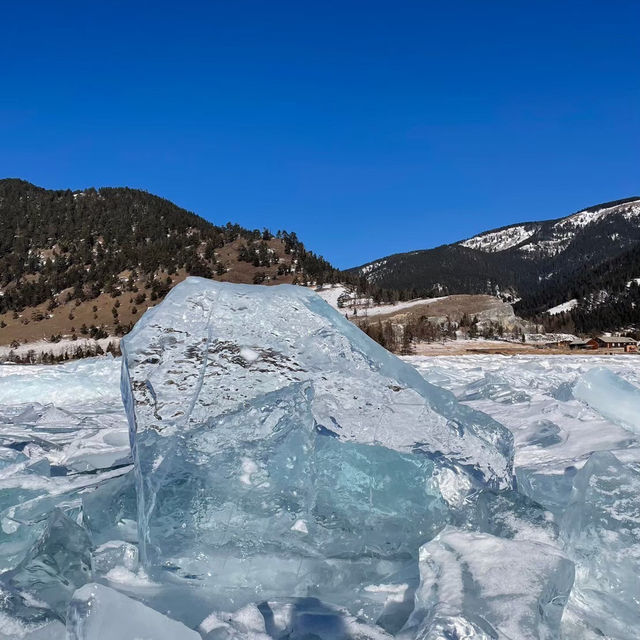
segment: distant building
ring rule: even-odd
[[[569,338],[564,339],[560,339],[545,343],[545,347],[556,348],[570,348],[573,341]]]
[[[623,336],[599,336],[587,340],[588,348],[602,350],[605,354],[622,353],[637,353],[637,341],[632,338]]]
[[[590,341],[584,340],[573,340],[568,345],[571,350],[579,350],[590,349],[597,348],[590,344]]]

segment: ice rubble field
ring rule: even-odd
[[[0,638],[93,640],[336,639],[626,639],[640,636],[640,373],[635,356],[470,356],[397,359],[378,346],[311,292],[301,288],[226,285],[190,277],[142,319],[124,342],[124,362],[107,357],[55,366],[0,366]]]

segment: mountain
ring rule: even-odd
[[[592,266],[587,266],[581,271],[572,273],[569,277],[551,281],[532,293],[526,295],[515,305],[518,313],[542,323],[551,331],[566,331],[582,333],[590,333],[596,331],[609,331],[632,327],[638,328],[640,324],[640,244],[613,258]]]
[[[426,295],[460,293],[490,293],[517,301],[516,311],[530,317],[541,314],[549,308],[576,299],[554,322],[578,319],[578,330],[590,331],[640,321],[640,306],[636,308],[637,284],[634,279],[640,278],[638,251],[640,247],[640,197],[634,197],[596,205],[559,219],[515,224],[485,232],[457,243],[432,249],[392,255],[351,270],[378,286],[400,290],[413,290],[415,295]]]
[[[311,280],[330,281],[336,272],[329,263],[306,249],[294,233],[251,230],[229,223],[220,227],[166,200],[143,191],[126,188],[87,189],[83,191],[47,190],[18,179],[0,180],[0,344],[46,339],[54,340],[63,335],[122,335],[148,306],[163,298],[170,288],[189,275],[199,275],[225,281],[265,284]]]

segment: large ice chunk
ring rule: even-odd
[[[534,541],[557,545],[558,536],[558,528],[553,519],[552,513],[526,496],[512,490],[507,490],[497,493],[487,490],[476,492],[465,500],[462,506],[452,510],[451,522],[461,529],[487,533],[503,538]]]
[[[640,389],[618,376],[608,369],[603,367],[597,367],[584,374],[575,385],[573,393],[576,398],[584,402],[605,417],[619,423],[640,436]]]
[[[446,523],[446,506],[441,496],[457,502],[474,486],[509,487],[512,481],[512,434],[486,416],[459,404],[452,394],[429,384],[411,367],[379,347],[314,294],[299,287],[247,287],[191,278],[174,289],[160,306],[147,313],[123,343],[123,393],[129,418],[136,475],[140,553],[147,568],[161,568],[174,578],[205,583],[221,597],[214,605],[228,610],[270,597],[313,596],[348,606],[374,619],[384,609],[386,597],[366,585],[384,585],[416,559],[418,547]]]
[[[434,483],[434,462],[422,455],[403,453],[382,447],[342,441],[316,430],[309,408],[310,386],[298,382],[281,391],[264,395],[257,406],[220,417],[213,428],[209,423],[169,439],[152,432],[139,449],[142,490],[155,481],[151,504],[141,501],[140,517],[148,523],[140,530],[147,565],[169,569],[172,576],[210,585],[212,607],[225,608],[259,601],[267,597],[320,595],[337,602],[349,601],[352,607],[374,617],[384,609],[386,597],[377,591],[367,591],[366,585],[382,582],[405,567],[423,541],[433,536],[446,522],[447,511]]]
[[[568,608],[583,627],[600,636],[619,638],[628,638],[636,636],[640,627],[640,486],[640,469],[631,465],[625,465],[609,452],[598,452],[593,454],[574,478],[574,487],[570,502],[562,522],[568,552],[576,564],[576,582]]]
[[[148,607],[108,587],[90,582],[75,592],[69,606],[67,621],[68,640],[201,640],[200,634]]]
[[[554,467],[549,471],[542,466],[534,467],[520,467],[516,469],[516,474],[518,489],[520,493],[543,505],[558,517],[563,513],[569,501],[573,484],[573,480],[577,471],[575,466],[571,465],[559,471]]]
[[[397,358],[369,338],[313,292],[296,286],[257,287],[216,282],[198,278],[189,278],[172,290],[163,303],[147,312],[123,341],[123,389],[134,440],[141,443],[150,430],[166,437],[212,421],[217,416],[248,406],[260,396],[304,381],[313,383],[312,415],[317,424],[336,433],[341,439],[370,444],[381,443],[401,451],[420,451],[439,460],[464,468],[482,481],[500,488],[511,485],[513,444],[511,433],[491,418],[457,402],[451,393],[427,383],[413,367]]]
[[[545,544],[520,540],[508,540],[481,533],[465,532],[447,527],[433,540],[420,549],[420,567],[421,583],[416,595],[416,608],[408,622],[403,637],[409,638],[416,637],[427,640],[443,640],[447,638],[471,638],[485,640],[551,640],[559,637],[559,626],[565,604],[573,583],[574,569],[572,563],[555,547]]]
[[[210,615],[199,625],[198,630],[205,640],[272,640],[272,636],[266,633],[264,617],[256,605],[250,604],[233,613],[217,612]]]
[[[293,598],[282,601],[263,602],[258,605],[248,605],[233,613],[217,612],[210,615],[199,625],[198,629],[205,640],[391,640],[392,636],[379,626],[371,625],[339,608],[328,605],[314,598]]]

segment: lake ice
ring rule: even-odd
[[[151,637],[256,638],[630,638],[640,626],[640,445],[640,376],[634,356],[473,356],[398,359],[379,347],[311,292],[302,288],[232,286],[190,278],[143,318],[125,341],[124,368],[120,359],[102,358],[52,366],[0,366],[0,638],[137,638],[145,628]]]

